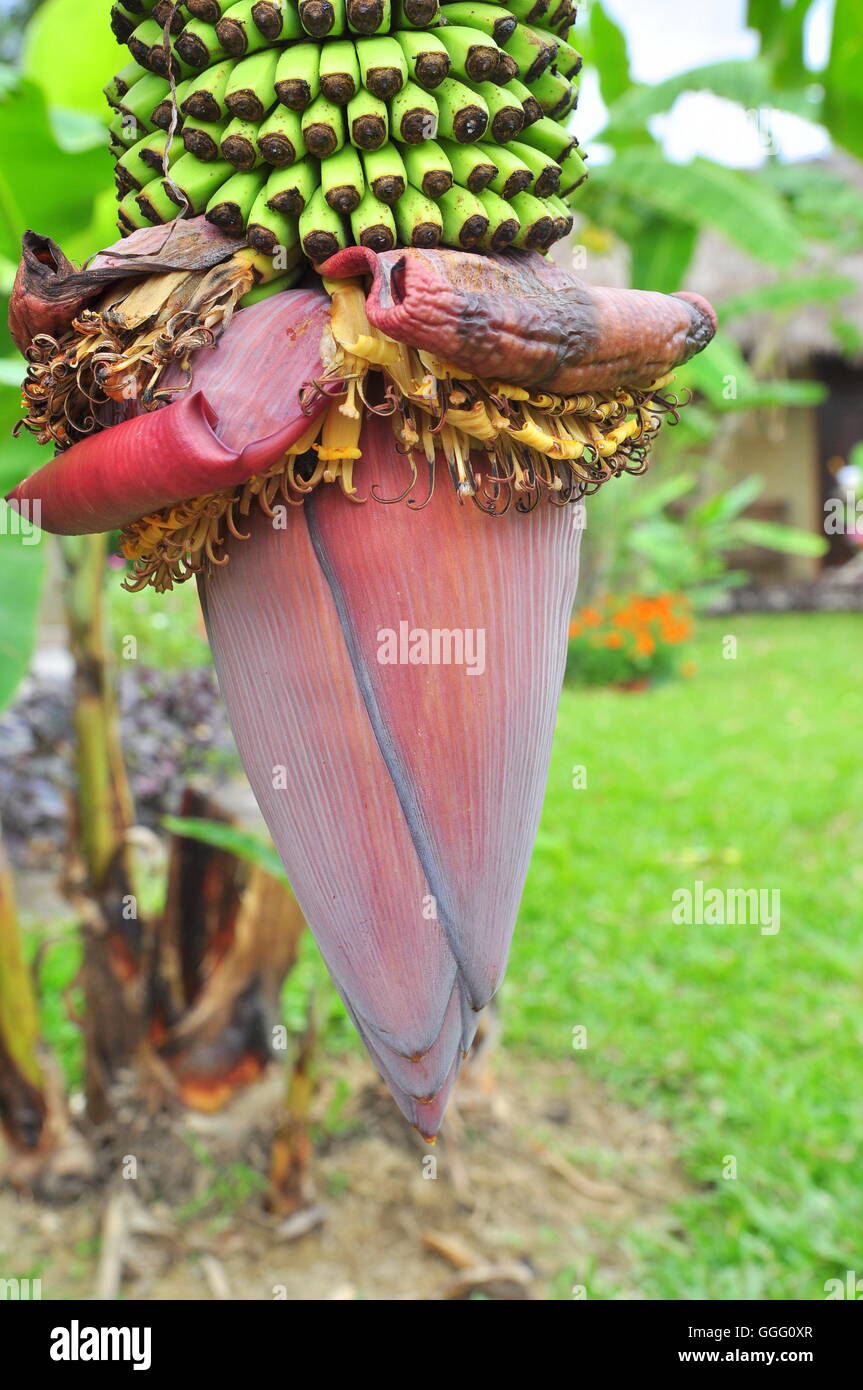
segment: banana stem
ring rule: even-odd
[[[74,711],[76,798],[74,831],[84,873],[77,893],[83,918],[86,1074],[88,1113],[98,1123],[109,1112],[108,1087],[116,1072],[129,1061],[137,1043],[139,1004],[133,987],[140,970],[142,931],[137,911],[128,833],[133,823],[132,799],[120,744],[116,688],[109,660],[104,598],[106,548],[105,535],[64,538],[61,544],[66,580],[64,589],[69,647],[74,661]]]
[[[10,1145],[16,1150],[31,1153],[39,1148],[43,1138],[47,1113],[43,1074],[39,1059],[39,1015],[31,976],[25,959],[11,874],[0,838],[0,1125]]]
[[[273,1143],[270,1171],[270,1186],[267,1205],[274,1214],[288,1216],[311,1205],[315,1195],[312,1167],[314,1150],[310,1129],[311,1110],[315,1092],[314,1064],[318,1038],[312,1000],[309,1005],[306,1028],[298,1043],[297,1053],[288,1074],[284,1113]]]

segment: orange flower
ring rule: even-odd
[[[692,634],[692,626],[689,622],[670,617],[661,625],[660,634],[662,640],[672,645],[681,643],[689,639]]]
[[[623,646],[624,642],[623,636],[618,632],[609,632],[605,638],[605,645],[611,648],[619,648]]]
[[[574,639],[582,633],[582,624],[576,620],[573,620],[569,626],[568,635],[570,640]]]
[[[586,626],[595,627],[601,623],[601,615],[595,608],[587,607],[581,610],[581,620]]]
[[[635,648],[635,654],[641,656],[650,656],[655,652],[656,644],[653,638],[648,633],[642,633],[637,637]]]

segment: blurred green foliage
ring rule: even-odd
[[[763,481],[757,474],[699,496],[699,476],[693,471],[672,470],[648,487],[639,478],[623,477],[611,488],[603,488],[590,504],[589,557],[580,594],[583,599],[599,592],[623,593],[633,591],[650,595],[667,591],[686,593],[697,608],[707,607],[727,590],[747,582],[747,572],[729,568],[729,556],[753,546],[791,555],[817,558],[826,550],[825,536],[743,515],[763,492]]]
[[[109,578],[107,595],[111,628],[120,647],[130,638],[134,639],[137,657],[145,667],[166,671],[211,665],[212,659],[209,644],[205,635],[196,586],[193,581],[176,587],[168,598],[151,587],[131,594],[120,583],[121,571],[114,571]]]

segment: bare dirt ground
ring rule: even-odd
[[[660,1234],[675,1227],[672,1204],[688,1190],[677,1163],[673,1135],[651,1116],[615,1102],[572,1064],[539,1063],[500,1053],[493,1058],[497,1081],[490,1090],[483,1076],[463,1087],[449,1115],[446,1133],[433,1151],[405,1126],[364,1060],[352,1057],[331,1066],[321,1080],[316,1109],[325,1123],[318,1132],[314,1176],[322,1219],[301,1235],[305,1217],[286,1222],[264,1211],[262,1188],[280,1083],[263,1081],[231,1117],[178,1119],[127,1105],[122,1129],[103,1137],[99,1163],[108,1185],[52,1207],[0,1188],[0,1277],[41,1278],[43,1299],[206,1300],[359,1300],[640,1298],[627,1250],[633,1233]]]

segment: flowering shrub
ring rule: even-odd
[[[684,594],[665,593],[651,597],[638,594],[606,596],[576,612],[570,625],[567,676],[583,684],[628,686],[693,673],[692,664],[681,660],[685,645],[693,636],[692,608]]]

